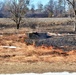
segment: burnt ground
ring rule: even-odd
[[[71,35],[65,34],[67,35],[57,36],[52,36],[44,37],[46,36],[39,38],[41,37],[37,38],[39,37],[33,37],[35,38],[34,40],[32,36],[31,40],[30,38],[25,40],[25,41],[27,44],[31,44],[35,41],[36,46],[42,46],[40,45],[49,46],[53,46],[57,48],[60,48],[66,51],[71,50],[76,50],[76,35],[74,34],[69,34]]]

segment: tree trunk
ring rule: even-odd
[[[76,9],[75,11],[75,34],[76,32]]]
[[[17,24],[17,29],[19,29],[19,24]]]

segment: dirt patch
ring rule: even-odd
[[[11,74],[17,73],[15,74],[21,73],[19,74],[24,73],[39,73],[52,72],[62,72],[66,71],[71,72],[76,72],[76,63],[74,62],[66,62],[68,63],[62,62],[54,62],[56,63],[52,62],[50,63],[44,62],[40,62],[32,63],[28,62],[30,63],[20,63],[16,62],[18,63],[8,63],[0,64],[0,73],[5,74],[3,73],[8,74],[9,72],[9,74],[13,73]]]

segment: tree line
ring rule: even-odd
[[[70,15],[75,16],[75,21],[76,19],[76,0],[49,0],[49,1],[44,7],[43,5],[40,1],[40,3],[38,3],[38,7],[39,8],[35,9],[35,5],[33,3],[30,10],[28,5],[30,5],[31,1],[32,0],[4,0],[4,2],[0,2],[0,17],[9,17],[10,19],[10,16],[12,20],[16,23],[17,27],[18,30],[19,28],[19,24],[20,26],[23,17],[25,17],[28,13],[31,14],[29,13],[33,14],[37,13],[41,14],[41,17],[43,13],[44,15],[47,14],[48,16],[46,17],[62,17],[65,16],[63,17],[68,16],[67,14],[68,12],[69,16],[72,16]],[[76,29],[76,20],[75,22],[75,31]]]
[[[29,10],[33,13],[41,13],[45,14],[43,13],[47,14],[47,17],[60,17],[65,16],[63,17],[69,16],[67,14],[69,10],[68,6],[68,2],[67,4],[66,0],[49,0],[49,1],[46,5],[42,6],[44,5],[40,2],[41,3],[38,3],[37,7],[39,8],[35,9],[35,5],[32,5],[31,10]]]
[[[69,2],[66,2],[69,0],[49,0],[49,2],[45,5],[44,5],[40,2],[37,3],[37,7],[35,10],[35,6],[36,5],[32,4],[31,0],[22,0],[22,2],[26,1],[29,2],[29,6],[28,7],[30,6],[30,8],[27,8],[27,12],[25,16],[26,17],[35,17],[33,18],[38,17],[66,17],[70,16],[73,17],[74,16],[74,12],[72,8],[72,7]],[[11,13],[10,15],[9,11],[7,11],[9,8],[9,4],[11,6],[12,1],[13,2],[17,2],[17,1],[21,2],[21,0],[5,0],[2,2],[0,2],[0,18],[6,17],[10,17]]]

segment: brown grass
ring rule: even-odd
[[[33,45],[26,45],[24,41],[24,38],[26,38],[26,35],[22,34],[15,34],[17,35],[14,34],[12,35],[4,35],[0,37],[0,57],[2,61],[0,62],[5,62],[3,61],[7,62],[8,59],[8,62],[32,62],[41,61],[50,62],[54,61],[52,62],[60,61],[68,61],[69,63],[69,59],[67,59],[72,56],[72,57],[72,58],[70,58],[71,61],[74,59],[75,62],[76,60],[75,58],[74,58],[75,57],[76,51],[75,50],[73,51],[66,52],[60,49],[52,47],[53,46],[48,47],[44,46],[37,47]],[[18,47],[15,49],[5,48],[1,46],[14,46]],[[6,59],[6,60],[3,59],[7,58]],[[74,55],[74,57],[73,56],[71,55]],[[65,59],[66,56],[66,60]]]
[[[43,46],[37,47],[34,45],[26,45],[24,41],[27,37],[25,33],[26,30],[27,32],[27,28],[25,31],[25,28],[21,28],[18,32],[17,34],[14,34],[16,32],[15,29],[10,28],[8,29],[4,29],[0,30],[0,34],[1,32],[4,34],[0,35],[0,73],[18,73],[33,72],[40,73],[45,72],[49,72],[66,71],[75,72],[76,70],[76,66],[75,68],[76,64],[76,51],[74,50],[67,52],[66,52],[61,49],[55,48],[51,46],[49,47]],[[55,23],[60,24],[61,24],[59,20],[61,19],[53,19],[48,18],[50,19],[43,19],[45,20],[40,19],[36,19],[39,25],[41,24],[41,26],[43,22],[43,25],[45,21],[46,23],[45,22],[46,26],[48,22],[50,25],[50,21],[52,24],[55,20]],[[0,19],[0,23],[3,23],[7,25],[14,24],[13,22],[8,19]],[[15,49],[5,48],[1,46],[16,46],[17,48]],[[7,35],[3,33],[7,33],[5,32],[12,32],[13,34],[7,34]],[[35,19],[30,19],[30,20],[26,19],[29,21],[31,20],[32,21],[32,20],[35,21]],[[65,20],[64,18],[64,22],[66,22],[66,20],[68,21],[70,19],[68,19]],[[63,19],[60,20],[62,20],[63,23]],[[7,21],[4,21],[5,20]]]
[[[33,72],[37,73],[50,72],[60,72],[64,71],[75,72],[76,70],[76,66],[75,68],[76,64],[76,52],[75,50],[67,52],[64,51],[60,49],[52,47],[53,46],[48,47],[44,46],[37,47],[33,45],[26,45],[22,38],[26,38],[24,37],[25,35],[23,34],[14,34],[10,35],[4,35],[0,36],[0,73],[18,73]],[[15,49],[5,48],[1,46],[16,46],[17,48]]]
[[[34,25],[36,26],[39,25],[40,27],[44,27],[45,26],[46,27],[46,26],[51,26],[51,28],[50,28],[51,30],[55,30],[55,29],[63,29],[64,30],[64,25],[68,25],[71,24],[71,22],[73,22],[74,21],[74,19],[70,19],[70,18],[24,18],[20,26],[20,30],[19,31],[21,32],[21,31],[27,32],[33,30],[28,27]],[[0,18],[0,27],[1,27],[0,33],[3,33],[4,32],[6,33],[7,32],[7,33],[16,33],[19,32],[16,30],[16,26],[15,23],[10,19],[9,18]],[[72,30],[73,31],[73,28],[74,26],[72,25],[71,26],[68,26],[70,29],[67,30]],[[65,27],[67,29],[67,27]],[[58,25],[59,25],[59,26]],[[62,26],[61,25],[62,25]],[[61,26],[61,27],[60,26]]]
[[[38,24],[42,24],[40,23],[45,24],[51,24],[49,23],[54,24],[56,24],[54,23],[59,24],[67,22],[74,21],[74,19],[68,18],[24,18],[22,24],[23,24],[27,23],[25,24],[29,23],[33,23],[33,22]],[[8,18],[0,18],[0,24],[7,25],[15,25],[14,21]]]

